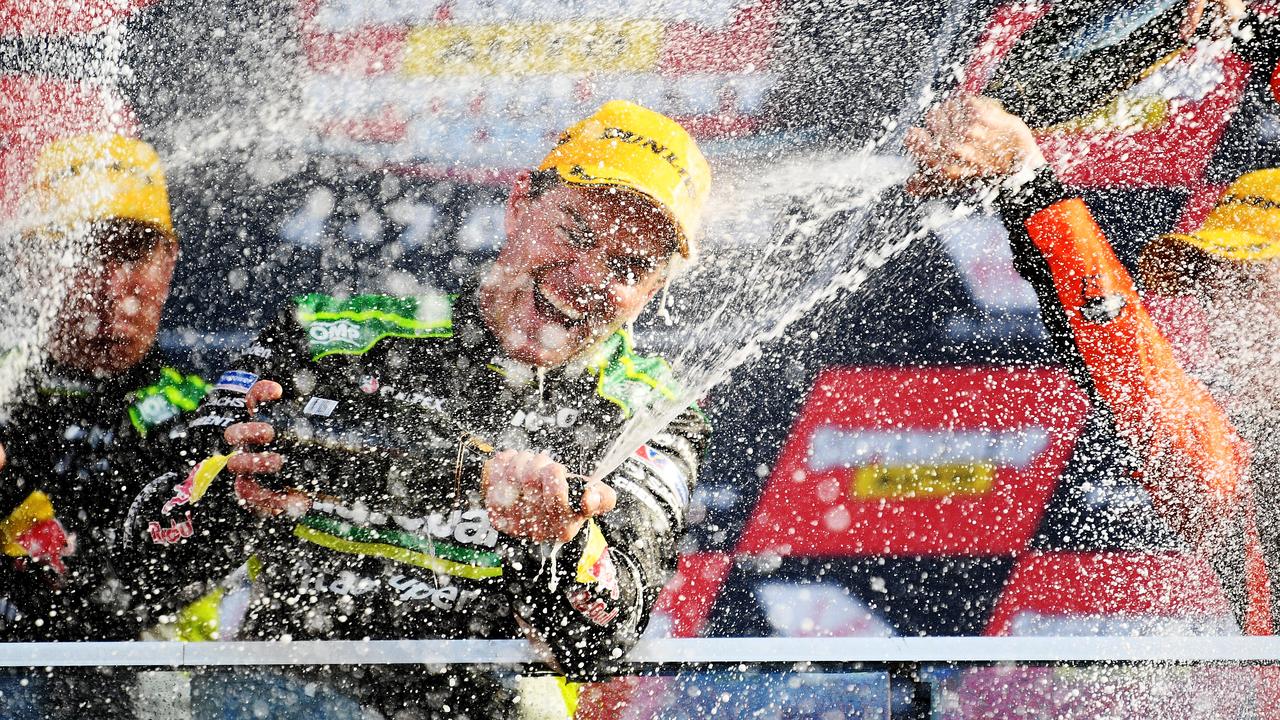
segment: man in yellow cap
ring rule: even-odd
[[[964,97],[940,103],[906,141],[922,169],[910,183],[918,192],[938,192],[979,181],[997,189],[999,211],[1008,228],[1017,268],[1037,291],[1046,328],[1081,383],[1108,410],[1118,433],[1140,462],[1141,478],[1162,518],[1215,564],[1243,629],[1253,635],[1280,632],[1275,593],[1280,589],[1280,493],[1275,480],[1280,464],[1278,340],[1280,332],[1280,169],[1247,173],[1228,188],[1199,231],[1161,237],[1145,246],[1137,265],[1145,296],[1120,262],[1082,200],[1059,184],[1025,123],[988,98]]]
[[[627,419],[659,400],[679,397],[665,361],[635,352],[625,328],[694,251],[702,206],[710,188],[708,165],[688,133],[665,115],[617,100],[567,130],[539,168],[515,179],[506,212],[506,242],[490,270],[458,295],[299,297],[220,378],[191,426],[206,459],[190,471],[158,477],[139,497],[124,533],[142,568],[159,567],[151,587],[158,595],[181,603],[193,580],[217,580],[252,548],[261,562],[259,593],[250,607],[242,637],[312,639],[483,637],[536,639],[556,666],[572,678],[589,677],[621,658],[642,632],[652,605],[671,572],[707,427],[695,407],[657,434],[605,481],[584,481]],[[312,717],[354,716],[356,706],[417,717],[510,717],[514,712],[511,680],[489,673],[447,676],[373,670],[361,676],[322,675],[322,693],[304,693],[296,676],[269,681]],[[197,682],[195,697],[223,709],[250,702],[266,682],[260,674]]]
[[[201,379],[166,366],[153,347],[178,252],[160,159],[148,143],[114,134],[68,137],[49,144],[39,157],[26,198],[33,225],[19,238],[23,263],[49,249],[79,258],[61,288],[54,284],[49,311],[55,318],[38,358],[30,362],[14,348],[4,357],[30,368],[16,397],[8,398],[0,431],[5,463],[0,473],[0,637],[9,640],[134,640],[147,622],[132,612],[133,602],[110,557],[125,512],[143,482],[172,462],[174,436],[181,434],[183,415],[195,409],[207,388]],[[24,685],[24,692],[40,692],[43,717],[130,717],[130,686],[122,673],[106,681],[69,672],[41,676]],[[50,272],[48,267],[15,268],[15,272]],[[26,280],[50,285],[49,274]]]

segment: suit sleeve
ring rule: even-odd
[[[1007,225],[1018,271],[1035,287],[1049,334],[1097,405],[1109,410],[1118,432],[1140,459],[1141,477],[1157,512],[1187,541],[1241,577],[1227,585],[1248,629],[1269,628],[1266,579],[1254,522],[1247,473],[1250,453],[1226,414],[1203,385],[1178,366],[1172,348],[1145,310],[1132,278],[1117,257],[1082,199],[1068,196],[1046,168],[1020,194],[1005,199],[1001,211]]]
[[[263,531],[256,517],[241,506],[235,492],[233,478],[224,470],[230,452],[222,439],[223,430],[232,423],[247,419],[244,396],[255,381],[263,379],[279,380],[292,377],[293,360],[306,349],[290,313],[284,312],[221,375],[187,424],[188,434],[183,443],[185,460],[175,460],[173,468],[151,479],[130,505],[122,530],[121,565],[144,593],[152,614],[164,614],[200,596],[250,557]]]
[[[656,598],[675,570],[677,549],[697,471],[711,429],[698,408],[691,408],[649,441],[607,478],[619,497],[614,511],[590,521],[573,541],[553,551],[541,545],[511,541],[504,579],[518,620],[533,637],[548,646],[564,675],[582,681],[611,671],[643,633]]]

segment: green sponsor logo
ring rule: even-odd
[[[157,383],[133,392],[134,401],[127,409],[132,425],[144,436],[152,429],[184,413],[195,410],[209,390],[209,385],[197,375],[184,375],[172,367],[164,367]]]
[[[385,337],[416,338],[452,337],[452,297],[444,294],[415,297],[400,297],[380,295],[360,295],[348,298],[341,298],[320,294],[310,294],[295,298],[297,320],[306,333],[313,361],[331,354],[363,354]]]

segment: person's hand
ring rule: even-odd
[[[1231,26],[1243,19],[1246,11],[1246,5],[1245,0],[1188,0],[1186,15],[1180,30],[1180,36],[1185,41],[1190,41],[1200,23],[1207,5],[1212,2],[1216,9],[1216,17],[1213,25],[1214,29],[1213,34],[1217,36],[1223,35],[1230,31]]]
[[[905,145],[919,163],[919,170],[907,182],[907,191],[918,194],[933,194],[955,189],[975,181],[1001,179],[1024,170],[1037,168],[1047,163],[1025,121],[1008,112],[994,99],[977,96],[961,96],[941,102],[926,113],[922,127],[911,128],[905,138]]]
[[[286,514],[292,517],[304,514],[311,500],[300,493],[289,491],[277,492],[263,487],[258,480],[259,476],[272,475],[279,472],[284,462],[283,456],[275,452],[266,452],[258,450],[275,439],[275,429],[266,422],[248,421],[229,425],[224,432],[224,440],[232,446],[233,452],[227,462],[226,469],[233,474],[235,492],[240,501],[256,513],[268,517]],[[251,418],[260,404],[280,399],[284,391],[278,383],[267,380],[260,380],[254,384],[246,395],[245,407]]]
[[[3,470],[7,460],[7,456],[3,444],[0,444],[0,470]]]
[[[567,542],[575,537],[587,519],[611,511],[616,505],[616,492],[605,483],[597,480],[585,483],[579,502],[581,513],[574,512],[569,499],[570,474],[565,466],[555,462],[545,453],[506,450],[498,453],[486,461],[481,477],[487,511],[495,529],[507,535],[526,538],[538,542],[560,541]]]

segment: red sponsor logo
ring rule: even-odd
[[[607,625],[615,619],[619,613],[619,608],[614,606],[605,599],[595,595],[590,588],[584,587],[569,593],[568,598],[573,608],[597,625],[603,626]]]
[[[35,523],[16,538],[17,544],[23,548],[31,559],[45,562],[60,574],[65,574],[66,568],[63,562],[63,557],[71,556],[75,553],[74,535],[69,535],[57,519],[47,519]]]
[[[190,511],[186,511],[185,520],[179,523],[175,520],[170,520],[170,527],[164,527],[157,521],[151,521],[147,527],[153,543],[163,545],[169,545],[177,543],[184,539],[193,536],[193,524]]]
[[[605,592],[613,599],[619,598],[619,592],[616,566],[610,556],[608,548],[604,548],[600,557],[592,567],[590,572],[596,579],[596,587]]]
[[[174,496],[164,504],[161,511],[163,515],[168,516],[172,510],[179,506],[189,504],[192,499],[192,495],[195,481],[195,477],[202,464],[197,464],[188,474],[182,482],[174,486]]]

